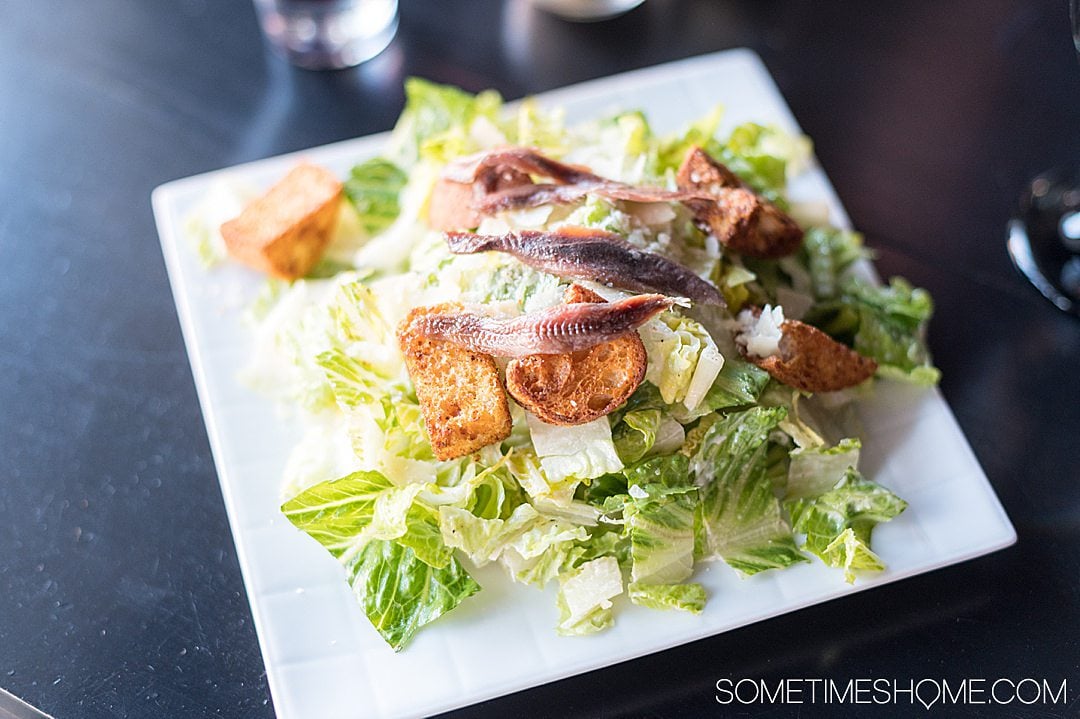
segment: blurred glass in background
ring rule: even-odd
[[[357,65],[373,57],[386,48],[396,33],[398,4],[397,0],[254,0],[262,30],[273,49],[296,66],[317,70],[346,68]]]
[[[1019,214],[1009,222],[1007,245],[1009,254],[1015,266],[1039,291],[1059,309],[1080,316],[1080,172],[1075,166],[1069,170],[1055,170],[1036,177],[1021,198]],[[1074,46],[1080,59],[1080,0],[1070,0],[1070,16]]]

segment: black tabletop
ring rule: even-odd
[[[461,710],[457,717],[553,716],[688,717],[733,713],[739,716],[986,716],[1076,716],[1080,706],[1080,320],[1058,313],[1013,271],[1004,249],[1005,225],[1027,180],[1041,170],[1080,163],[1080,70],[1072,49],[1065,0],[974,0],[859,3],[825,0],[651,0],[622,18],[593,25],[572,24],[530,10],[525,0],[402,0],[400,32],[387,52],[361,68],[328,74],[296,70],[264,51],[249,0],[0,0],[0,685],[59,717],[273,717],[266,678],[150,210],[149,191],[166,180],[389,128],[403,106],[402,78],[414,74],[476,90],[492,86],[510,98],[638,67],[736,46],[753,47],[769,67],[855,222],[878,253],[883,275],[902,274],[931,290],[939,307],[929,333],[945,395],[1018,531],[1018,545],[992,555],[654,655]],[[1067,687],[1066,704],[935,707],[716,703],[718,679],[1033,679]]]

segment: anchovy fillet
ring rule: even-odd
[[[410,329],[425,336],[452,342],[474,351],[500,357],[522,357],[535,354],[563,354],[587,349],[630,333],[660,312],[675,304],[671,298],[652,294],[635,296],[612,303],[580,303],[560,305],[509,319],[496,318],[466,311],[425,314],[414,320]]]
[[[556,231],[521,231],[498,235],[482,235],[465,232],[447,232],[446,237],[449,248],[454,254],[470,254],[487,251],[505,252],[530,267],[559,276],[594,281],[635,292],[658,292],[667,295],[688,297],[696,303],[724,305],[723,297],[715,286],[682,265],[659,254],[640,249],[613,233],[577,228],[568,228]]]
[[[601,177],[587,170],[553,160],[530,148],[510,147],[469,156],[450,163],[443,171],[443,178],[462,183],[477,182],[493,171],[513,170],[519,173],[550,178],[554,183],[523,184],[489,193],[473,202],[474,208],[485,214],[493,214],[500,211],[533,207],[549,204],[569,204],[591,194],[610,199],[637,202],[684,202],[688,200],[706,201],[711,197],[702,190],[668,190],[661,188],[639,187]]]
[[[447,179],[464,183],[471,183],[484,174],[487,169],[509,167],[521,172],[550,178],[561,184],[569,184],[590,180],[603,180],[598,176],[581,168],[565,164],[544,156],[535,149],[523,147],[508,147],[484,152],[460,158],[449,163],[443,170],[443,176]]]

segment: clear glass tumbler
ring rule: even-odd
[[[254,0],[261,27],[274,50],[295,65],[310,69],[338,69],[357,65],[375,56],[389,44],[396,32],[398,4],[397,0]]]
[[[1033,180],[1021,198],[1018,212],[1009,223],[1007,248],[1014,265],[1045,297],[1061,310],[1080,316],[1080,169],[1074,167],[1047,172]],[[1070,0],[1070,14],[1074,45],[1080,57],[1080,0]]]

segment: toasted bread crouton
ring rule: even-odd
[[[413,324],[416,319],[430,313],[458,309],[456,305],[438,305],[413,309],[398,328],[398,338],[409,375],[413,382],[433,451],[438,460],[447,460],[467,455],[507,437],[511,430],[511,417],[497,367],[491,356],[469,350],[451,342],[426,337],[415,331]]]
[[[779,353],[762,358],[744,353],[747,359],[766,371],[777,380],[794,388],[808,392],[824,392],[835,391],[858,385],[872,376],[877,371],[877,364],[873,359],[865,357],[815,327],[796,320],[785,320],[780,326],[781,335],[778,343]]]
[[[441,231],[466,230],[478,227],[483,215],[474,208],[475,201],[484,195],[532,182],[528,175],[512,168],[487,168],[471,183],[465,183],[442,177],[434,184],[428,205],[428,223],[433,229]]]
[[[701,229],[716,236],[719,242],[733,251],[753,257],[776,258],[790,255],[798,249],[803,239],[803,232],[795,222],[775,205],[760,197],[742,183],[737,176],[698,147],[693,147],[688,153],[676,175],[678,187],[683,190],[701,190],[715,196],[715,201],[694,199],[686,201]]]
[[[638,334],[635,332],[578,352],[554,355],[532,355],[510,361],[506,369],[507,390],[516,401],[547,424],[576,425],[592,421],[609,413],[624,403],[643,381],[647,365],[646,350]],[[572,285],[563,297],[566,303],[600,303],[606,300],[579,285]]]
[[[281,279],[292,280],[305,276],[322,256],[337,218],[344,185],[329,171],[319,166],[305,163],[297,166],[263,195],[247,205],[238,217],[224,223],[220,228],[228,253],[236,260]]]
[[[690,149],[676,173],[677,186],[682,189],[701,189],[710,192],[715,192],[722,188],[737,188],[742,186],[741,180],[723,164],[717,162],[700,147],[695,146]]]
[[[474,195],[473,185],[441,178],[434,184],[428,205],[428,223],[432,229],[442,231],[459,230],[476,228],[480,224],[481,216],[472,206]]]
[[[587,303],[597,304],[607,302],[600,295],[580,285],[572,284],[565,291],[563,297],[564,304]],[[567,233],[584,237],[589,237],[595,230],[579,227],[573,227],[571,228],[565,228]]]

